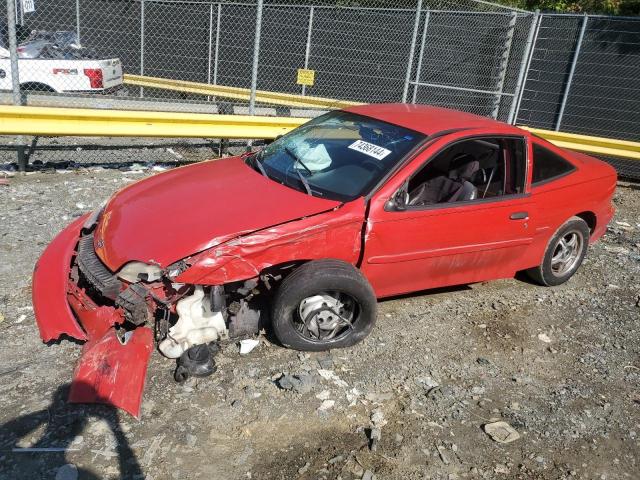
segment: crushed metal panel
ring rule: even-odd
[[[102,403],[123,409],[138,419],[140,412],[140,406],[145,383],[146,373],[150,355],[153,348],[153,331],[146,327],[141,327],[126,333],[124,344],[118,337],[113,328],[106,331],[101,337],[91,340],[84,345],[82,355],[75,370],[69,398],[71,403]]]
[[[360,198],[330,211],[262,230],[201,253],[186,261],[191,267],[173,280],[180,283],[194,284],[217,285],[255,277],[263,270],[271,266],[293,261],[332,258],[355,264],[360,254],[362,225],[364,221],[364,200]]]

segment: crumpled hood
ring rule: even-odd
[[[96,253],[110,270],[117,271],[128,261],[139,261],[158,264],[163,268],[176,261],[244,234],[328,210],[338,206],[339,202],[310,196],[266,178],[245,164],[241,157],[233,157],[225,159],[204,162],[163,172],[130,185],[114,195],[107,204],[95,231],[94,242]]]

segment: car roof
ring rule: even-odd
[[[384,104],[369,104],[350,107],[344,110],[351,112],[375,118],[393,124],[414,130],[430,136],[441,132],[465,129],[488,129],[495,133],[515,134],[524,135],[524,131],[511,125],[481,116],[446,108],[432,106],[397,103],[386,103]]]

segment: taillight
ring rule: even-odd
[[[91,88],[103,88],[103,74],[102,69],[84,69],[84,73],[89,79]]]

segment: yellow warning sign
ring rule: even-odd
[[[308,69],[297,69],[297,84],[301,85],[312,86],[314,85],[315,75],[315,71]]]

